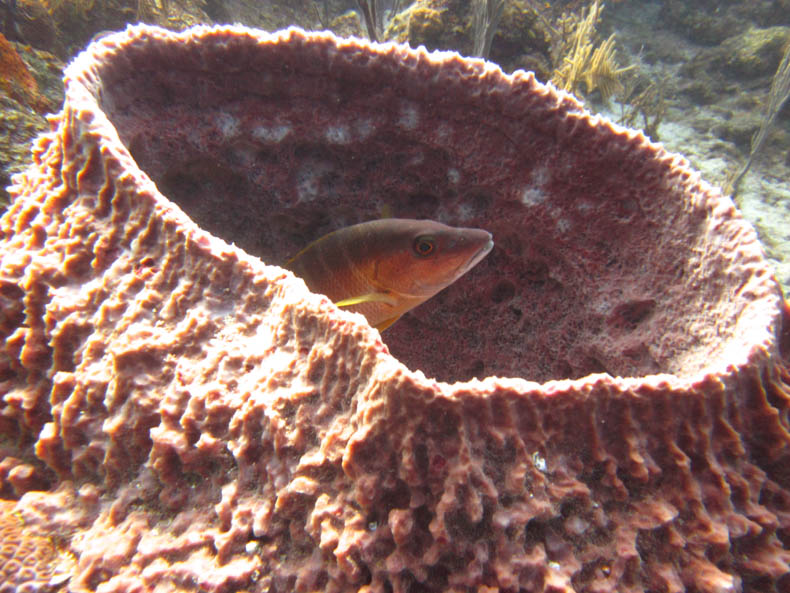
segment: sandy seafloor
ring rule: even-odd
[[[790,136],[790,118],[780,115],[773,124],[774,132],[740,185],[737,202],[742,214],[754,225],[787,297],[790,286],[790,144],[784,144]],[[659,140],[668,150],[684,155],[702,175],[703,179],[716,186],[724,186],[731,172],[739,167],[748,156],[733,143],[718,136],[714,129],[730,119],[763,114],[746,114],[740,106],[745,90],[741,93],[721,96],[715,103],[705,106],[694,105],[686,98],[673,95],[669,90],[667,111],[658,128]],[[663,76],[679,81],[683,65],[707,47],[696,45],[660,25],[658,17],[659,6],[658,2],[640,1],[621,4],[607,10],[617,36],[619,51],[628,56],[628,62],[636,63],[641,71],[658,79]],[[671,64],[664,62],[649,63],[639,58],[647,46],[671,46],[672,53],[683,55],[684,60]],[[617,122],[621,107],[613,100],[609,106],[591,105],[593,109]],[[771,82],[770,78],[765,84],[759,99],[766,97]],[[790,104],[785,104],[783,112],[787,115]]]

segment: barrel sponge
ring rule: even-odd
[[[75,557],[66,573],[69,590],[111,593],[283,591],[372,592],[774,592],[790,590],[790,394],[788,309],[754,232],[727,198],[700,178],[685,160],[635,132],[588,113],[575,99],[521,71],[508,75],[480,60],[291,29],[271,34],[239,27],[200,27],[177,33],[140,25],[95,41],[67,70],[65,104],[34,148],[34,164],[14,179],[12,205],[0,221],[0,494],[8,498],[2,529],[38,558],[62,549]],[[494,235],[494,250],[463,278],[380,334],[359,315],[339,309],[278,264],[331,230],[383,214],[485,229]]]

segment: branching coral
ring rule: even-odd
[[[777,115],[790,95],[790,44],[788,44],[783,57],[775,74],[769,94],[763,121],[757,133],[752,140],[750,153],[747,160],[727,185],[726,192],[735,196],[742,180],[750,168],[756,157],[763,147]]]
[[[567,32],[567,35],[560,35],[555,46],[556,66],[550,81],[557,87],[575,94],[579,93],[581,84],[584,83],[587,94],[598,90],[604,100],[622,88],[620,76],[632,67],[619,68],[615,59],[614,34],[595,48],[596,28],[603,6],[596,0],[584,14],[584,10],[578,17],[563,15],[559,23],[559,30]]]
[[[388,23],[399,12],[401,0],[391,0],[388,2],[385,0],[357,0],[359,11],[364,21],[368,36],[372,41],[385,40],[386,36],[385,32],[388,27]]]
[[[664,76],[645,85],[639,85],[636,77],[626,77],[618,97],[621,105],[621,114],[619,123],[629,127],[639,127],[654,140],[659,140],[658,127],[666,111],[665,91],[667,82]]]
[[[490,52],[492,41],[504,9],[505,0],[476,0],[474,4],[473,11],[474,46],[473,55],[487,58]]]

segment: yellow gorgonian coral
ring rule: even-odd
[[[578,95],[582,83],[584,83],[586,94],[598,90],[605,101],[622,87],[618,77],[632,67],[619,68],[615,60],[614,33],[596,48],[594,44],[597,22],[602,8],[597,0],[589,8],[586,14],[583,12],[570,27],[570,34],[560,53],[562,57],[562,63],[555,68],[550,81],[559,88]]]

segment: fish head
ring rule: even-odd
[[[377,235],[378,239],[390,248],[380,250],[375,262],[373,282],[381,288],[401,295],[426,299],[454,282],[473,267],[490,252],[493,246],[492,234],[482,229],[451,227],[431,220],[387,219]]]

